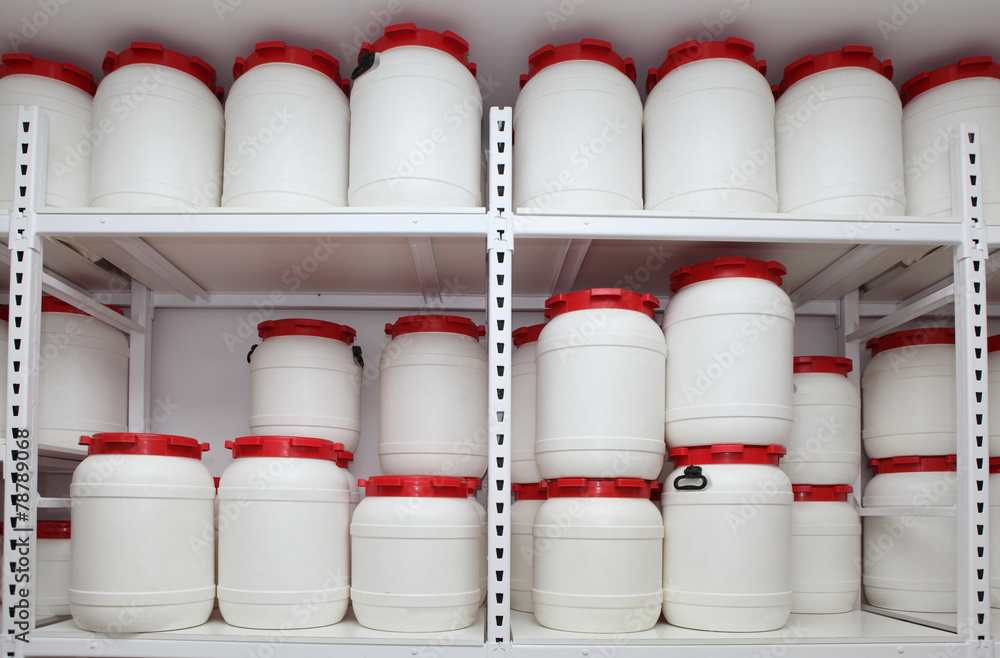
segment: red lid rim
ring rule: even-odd
[[[46,539],[67,540],[71,539],[71,521],[39,520],[36,530],[36,537],[39,539]]]
[[[1000,334],[989,337],[987,341],[987,353],[992,352],[1000,350]]]
[[[834,374],[842,375],[846,377],[853,368],[852,360],[844,357],[837,357],[817,355],[799,356],[793,358],[793,374],[821,373]]]
[[[372,44],[367,42],[363,43],[360,50],[358,63],[361,64],[362,55],[370,53],[380,53],[395,47],[412,46],[418,46],[427,47],[442,51],[454,57],[475,77],[477,70],[477,65],[468,61],[469,44],[459,35],[449,30],[442,32],[419,28],[413,23],[404,23],[387,26],[382,36]]]
[[[614,51],[611,43],[598,39],[584,38],[579,42],[563,44],[559,46],[548,44],[536,50],[528,57],[529,67],[528,73],[520,75],[520,87],[524,87],[527,82],[545,68],[559,63],[571,61],[593,61],[609,65],[627,77],[630,81],[635,82],[636,76],[636,68],[632,58],[623,58]]]
[[[764,261],[752,258],[736,257],[727,257],[709,260],[690,266],[685,266],[677,269],[670,276],[672,293],[676,293],[686,286],[704,281],[727,278],[751,278],[769,281],[780,287],[787,270],[782,264],[776,261]]]
[[[832,51],[816,55],[807,55],[789,64],[785,69],[783,78],[778,86],[778,96],[782,94],[792,85],[814,74],[838,68],[852,67],[870,70],[882,76],[891,81],[893,70],[891,59],[879,60],[874,55],[874,51],[871,47],[858,45],[849,45],[837,51]]]
[[[903,106],[921,94],[939,86],[958,80],[980,77],[996,78],[1000,80],[1000,63],[996,62],[989,56],[975,56],[960,59],[958,62],[946,65],[930,71],[923,71],[905,82],[901,87],[900,93]]]
[[[867,465],[874,470],[875,475],[898,473],[923,472],[952,472],[957,470],[957,455],[933,455],[931,456],[902,456],[890,458],[870,459]]]
[[[534,325],[521,327],[512,331],[512,341],[515,347],[519,347],[532,342],[537,342],[540,334],[546,323],[543,323]]]
[[[672,459],[676,468],[692,465],[747,464],[778,466],[780,458],[786,454],[786,450],[783,446],[777,445],[717,444],[712,445],[675,447],[668,450],[668,457]]]
[[[640,312],[652,318],[660,303],[658,299],[651,294],[641,294],[630,290],[618,288],[594,288],[551,296],[545,303],[545,317],[550,320],[556,316],[575,311],[598,309],[616,309]]]
[[[145,64],[165,66],[190,75],[204,84],[212,91],[221,102],[223,93],[221,86],[216,86],[216,70],[197,56],[186,56],[179,52],[164,48],[162,44],[153,42],[132,42],[129,48],[117,54],[113,51],[107,51],[102,64],[103,71],[109,74],[125,66],[133,64]]]
[[[547,481],[547,494],[549,499],[570,497],[577,498],[632,498],[649,500],[651,493],[651,482],[637,478],[561,478]]]
[[[412,333],[452,333],[467,336],[478,341],[486,332],[485,325],[478,325],[470,319],[462,316],[438,315],[430,314],[428,315],[415,315],[399,317],[395,323],[386,323],[384,332],[392,338]]]
[[[731,59],[742,62],[756,70],[763,76],[766,72],[766,60],[757,60],[754,54],[755,47],[752,42],[735,37],[730,37],[723,41],[715,41],[701,42],[694,40],[686,41],[670,49],[666,58],[659,68],[651,68],[646,79],[646,88],[647,92],[651,91],[655,85],[669,73],[686,64],[711,59]]]
[[[78,444],[88,446],[88,455],[115,454],[181,457],[201,460],[203,453],[210,450],[209,443],[200,443],[195,439],[188,437],[147,433],[98,433],[91,436],[81,436]]]
[[[795,502],[847,502],[849,494],[853,493],[853,486],[844,484],[840,485],[826,485],[792,484],[792,490]]]
[[[992,475],[992,473],[1000,473],[1000,457],[994,457],[989,459],[989,471]]]
[[[91,314],[68,303],[55,297],[45,295],[41,299],[41,313],[64,313],[88,316],[93,317]],[[108,305],[103,305],[107,308],[121,315],[124,315],[124,311],[116,306]]]
[[[356,337],[356,331],[351,327],[321,320],[306,318],[286,318],[288,319],[270,320],[262,322],[257,325],[258,335],[262,340],[280,336],[307,336],[325,338],[341,341],[351,346]]]
[[[305,48],[286,45],[284,41],[263,41],[256,44],[253,52],[245,58],[237,57],[233,67],[234,81],[246,72],[260,65],[275,63],[282,63],[296,65],[312,69],[328,77],[343,91],[347,93],[349,89],[349,82],[342,79],[340,75],[340,64],[338,60],[324,51],[317,49],[310,50]]]
[[[92,74],[81,68],[68,63],[62,63],[33,57],[27,53],[9,53],[0,56],[0,78],[15,75],[31,75],[50,78],[75,87],[91,96],[95,95],[97,87]]]
[[[469,486],[465,478],[440,476],[387,476],[383,475],[358,480],[358,487],[365,489],[365,496],[415,497],[468,498],[468,492]]]
[[[537,483],[516,483],[512,485],[513,500],[546,500],[548,497],[548,483],[544,480]]]
[[[880,353],[895,349],[909,347],[919,347],[929,345],[955,345],[955,329],[944,327],[929,327],[919,329],[899,331],[870,339],[865,345],[866,349],[870,350],[873,357]]]
[[[225,442],[225,448],[232,451],[233,459],[248,458],[291,458],[312,459],[336,462],[344,456],[339,453],[344,453],[343,444],[319,438],[275,435],[266,436],[244,436]]]

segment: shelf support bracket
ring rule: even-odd
[[[878,256],[888,248],[886,245],[859,245],[820,272],[811,279],[794,290],[790,295],[793,305],[797,309],[814,300],[821,294],[844,279],[849,274]]]
[[[568,244],[553,290],[552,295],[571,292],[590,247],[592,241],[588,239],[571,239]]]
[[[175,290],[194,302],[200,299],[209,300],[209,293],[155,249],[141,238],[135,237],[125,237],[123,238],[115,238],[113,242],[132,256],[139,260],[158,276],[171,285]]]
[[[408,240],[415,267],[425,303],[437,303],[441,301],[441,288],[430,237],[421,237],[419,238],[409,238]]]
[[[130,432],[141,433],[155,431],[150,425],[150,389],[149,378],[152,352],[151,333],[153,314],[153,301],[151,291],[144,285],[133,279],[131,286],[131,300],[130,311],[131,319],[144,330],[140,333],[132,333],[129,340],[128,411],[128,424]]]

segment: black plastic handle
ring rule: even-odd
[[[369,70],[375,64],[375,52],[365,50],[359,54],[357,67],[352,72],[351,79],[355,80]]]
[[[354,359],[360,367],[364,368],[364,361],[362,355],[362,348],[357,345],[352,345],[352,352]]]
[[[258,344],[254,344],[250,349],[247,354],[246,359],[248,364],[251,363],[251,357],[252,355],[259,345]]]
[[[708,484],[708,479],[703,475],[701,466],[692,465],[686,467],[683,474],[674,479],[673,484],[674,488],[679,491],[699,491],[705,489]],[[698,484],[679,485],[679,482],[686,479],[699,479],[702,481]]]

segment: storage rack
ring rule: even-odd
[[[792,215],[705,215],[655,212],[591,213],[514,212],[508,205],[511,186],[511,109],[491,108],[489,122],[488,208],[414,212],[348,209],[280,214],[217,209],[188,213],[40,209],[45,184],[46,117],[34,107],[21,110],[17,176],[18,208],[9,217],[10,309],[6,439],[4,448],[5,512],[3,638],[9,658],[28,656],[303,656],[436,656],[661,656],[672,646],[688,655],[839,656],[848,650],[862,656],[990,656],[993,652],[989,609],[987,448],[985,411],[987,236],[1000,242],[1000,226],[985,231],[977,220],[974,126],[961,126],[954,141],[955,219],[889,218],[869,223],[846,217],[821,219]],[[103,636],[76,630],[70,621],[33,628],[34,522],[39,508],[65,506],[65,501],[38,498],[38,469],[82,459],[82,453],[38,447],[33,439],[37,425],[37,377],[41,290],[76,304],[130,334],[129,428],[134,432],[147,429],[152,310],[157,306],[248,306],[253,295],[208,293],[144,240],[159,237],[219,238],[309,238],[319,236],[370,236],[408,240],[426,303],[441,297],[430,248],[432,238],[464,238],[486,243],[486,295],[459,296],[454,307],[488,311],[490,461],[489,542],[490,591],[482,622],[457,633],[408,635],[366,631],[350,620],[326,629],[280,633],[246,631],[213,621],[198,629],[130,636]],[[837,255],[791,292],[799,313],[838,316],[843,353],[859,364],[862,341],[953,303],[957,337],[959,496],[955,509],[942,512],[958,516],[958,621],[864,609],[842,615],[796,615],[783,631],[755,634],[706,634],[659,624],[653,631],[625,636],[601,636],[561,633],[540,628],[529,614],[511,612],[509,605],[509,506],[506,502],[510,472],[510,354],[513,310],[538,310],[545,295],[517,293],[515,244],[529,253],[549,240],[566,241],[554,287],[561,292],[578,280],[587,251],[595,241],[834,246]],[[128,320],[103,308],[86,291],[42,269],[46,239],[57,236],[106,238],[170,283],[177,293],[156,293],[134,280],[125,299],[132,309]],[[856,284],[836,302],[814,301],[895,245],[947,247],[954,253],[954,281],[898,304],[863,304]],[[412,308],[413,296],[390,295],[361,300],[352,296],[289,295],[283,299],[283,306]],[[925,510],[902,508],[880,512],[923,514]],[[862,314],[882,317],[862,328]]]

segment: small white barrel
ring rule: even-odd
[[[38,576],[36,583],[36,619],[42,619],[49,617],[70,614],[69,590],[71,579],[71,524],[67,521],[37,521],[36,564]]]
[[[780,467],[794,484],[813,485],[832,485],[855,482],[861,462],[861,399],[857,388],[846,376],[852,369],[852,360],[840,357],[818,356],[794,357],[793,387],[794,418],[786,455],[781,460]]]
[[[666,59],[658,69],[650,69],[646,84],[648,93],[643,116],[643,163],[645,208],[650,210],[724,212],[776,212],[778,207],[775,166],[774,97],[765,76],[766,62],[754,57],[754,43],[731,37],[723,41],[687,41],[669,50]]]
[[[107,52],[102,67],[108,75],[100,82],[94,100],[94,133],[89,204],[96,207],[140,208],[144,207],[199,208],[219,206],[223,181],[224,120],[221,87],[215,87],[215,70],[199,58],[186,56],[155,43],[135,42],[122,53]]]
[[[1000,457],[1000,335],[988,338],[988,411],[989,437],[989,454],[991,458]],[[0,323],[0,335],[5,335],[5,327]],[[997,356],[992,355],[997,352]]]
[[[283,435],[320,438],[343,445],[348,452],[354,452],[357,448],[361,425],[361,389],[362,369],[358,362],[361,347],[351,347],[357,333],[350,327],[316,319],[295,318],[261,322],[257,327],[261,342],[250,354],[250,430],[256,435]]]
[[[908,215],[952,217],[951,183],[953,166],[950,149],[951,133],[960,123],[976,123],[979,128],[976,142],[982,155],[981,194],[979,205],[983,214],[980,218],[991,224],[1000,224],[1000,104],[1000,64],[987,56],[965,58],[930,72],[922,72],[902,85],[901,92],[903,105],[902,128]]]
[[[580,43],[544,46],[528,56],[529,73],[521,76],[521,87],[513,111],[513,127],[517,142],[513,155],[513,193],[515,208],[602,210],[642,209],[642,103],[634,83],[636,72],[633,59],[620,57],[609,42],[584,38]]]
[[[349,600],[349,515],[350,491],[347,475],[336,463],[341,445],[323,439],[285,436],[249,436],[226,442],[226,448],[232,450],[234,460],[222,475],[219,490],[220,505],[237,504],[241,511],[220,528],[218,594],[220,612],[227,623],[237,627],[274,630],[321,627],[337,623],[345,616]]]
[[[8,323],[9,309],[7,305],[0,305],[0,362],[7,363],[8,351]],[[6,367],[0,369],[0,385],[6,392],[7,376]],[[0,415],[0,433],[6,434],[6,413]]]
[[[853,488],[848,485],[819,485],[793,484],[791,564],[792,576],[792,613],[832,614],[852,611],[859,595],[861,584],[861,522],[857,512],[848,500]]]
[[[956,584],[957,556],[955,516],[904,516],[866,516],[863,520],[863,585],[867,603],[877,607],[909,612],[954,613],[957,605]],[[910,456],[870,460],[869,465],[874,467],[875,475],[866,485],[862,503],[865,508],[894,507],[913,507],[928,508],[954,506],[957,498],[956,456]]]
[[[35,58],[25,53],[6,53],[0,59],[0,208],[8,210],[15,209],[14,188],[16,146],[18,135],[17,115],[19,106],[38,106],[48,118],[46,181],[44,206],[80,208],[89,205],[93,115],[93,97],[97,87],[91,74],[73,65]]]
[[[516,349],[512,357],[511,406],[511,481],[515,483],[536,483],[541,480],[535,461],[534,451],[536,412],[536,350],[538,337],[545,323],[515,329],[511,338]]]
[[[341,80],[338,61],[323,51],[287,46],[281,40],[257,43],[253,53],[246,58],[237,58],[233,70],[235,80],[225,102],[225,166],[222,205],[226,207],[265,207],[270,208],[347,206],[350,111],[347,94],[350,82]]]
[[[847,46],[840,50],[801,58],[788,66],[779,87],[775,110],[776,163],[779,212],[847,215],[865,220],[877,220],[884,216],[899,216],[905,213],[902,135],[902,107],[898,92],[891,82],[892,61],[876,59],[872,48],[864,46]]]
[[[989,490],[990,494],[989,531],[989,545],[990,599],[992,608],[1000,608],[1000,457],[991,457],[989,463]]]
[[[786,445],[793,427],[793,348],[794,312],[790,299],[780,287],[786,269],[780,263],[744,258],[720,258],[676,270],[671,276],[672,297],[666,307],[662,324],[667,346],[665,432],[668,447],[731,443],[737,436],[743,443],[757,445]]]
[[[513,503],[510,510],[511,518],[511,543],[510,550],[511,578],[511,596],[510,603],[512,611],[533,612],[532,597],[532,582],[534,555],[532,531],[536,513],[547,498],[548,486],[546,481],[534,483],[517,483],[512,485]]]
[[[469,487],[462,478],[421,476],[378,476],[358,482],[367,491],[351,522],[352,562],[352,604],[357,621],[364,627],[384,631],[411,632],[440,632],[468,627],[473,623],[481,601],[479,582],[480,563],[477,551],[481,541],[481,525],[478,513],[467,497]]]
[[[862,439],[865,453],[869,458],[882,459],[901,456],[954,454],[956,449],[956,389],[955,332],[953,328],[924,328],[896,332],[869,340],[866,346],[873,354],[864,371],[861,382],[862,408]]]
[[[480,605],[485,600],[488,588],[488,568],[487,557],[488,544],[487,531],[488,519],[486,510],[477,498],[477,492],[482,486],[482,480],[478,478],[466,478],[469,500],[473,505],[479,517],[481,528],[480,544],[477,552],[479,557],[479,571],[480,579],[479,583],[481,598]]]
[[[533,526],[533,567],[532,600],[534,615],[540,625],[557,630],[596,633],[626,633],[648,630],[657,623],[663,598],[660,580],[663,555],[663,523],[655,505],[650,500],[650,482],[631,478],[605,479],[565,478],[548,482],[548,497],[537,510]]]
[[[115,433],[81,437],[80,444],[89,446],[89,455],[74,471],[70,491],[73,512],[70,602],[72,618],[81,629],[102,633],[126,633],[164,631],[198,626],[209,619],[215,598],[213,522],[215,493],[214,480],[200,458],[210,445],[185,437],[150,434]]]
[[[791,526],[793,494],[790,481],[777,466],[785,448],[778,446],[722,445],[671,448],[670,453],[677,467],[665,482],[662,500],[665,536],[663,584],[664,588],[663,612],[668,624],[706,631],[753,632],[779,629],[788,621],[792,598],[791,563]]]
[[[127,431],[128,377],[129,346],[125,333],[54,297],[43,297],[41,307],[38,425],[38,440],[40,444],[53,447],[78,449],[80,435],[108,432],[123,432]],[[109,306],[112,310],[122,313],[118,308]]]
[[[386,324],[385,332],[393,338],[383,350],[379,363],[380,379],[379,459],[383,473],[394,475],[417,475],[424,474],[482,478],[487,469],[487,353],[478,341],[485,333],[485,327],[463,317],[438,315],[401,316],[395,324]]]
[[[374,44],[363,44],[358,59],[359,67],[352,73],[349,181],[349,206],[478,207],[484,203],[481,174],[483,102],[476,76],[476,65],[468,61],[469,43],[451,31],[435,32],[407,24],[390,25]]]

